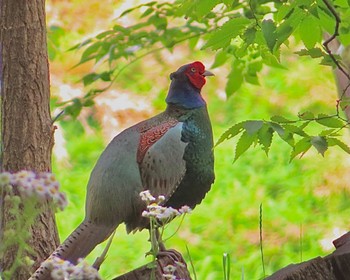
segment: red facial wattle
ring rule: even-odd
[[[205,73],[209,73],[205,71],[205,67],[201,62],[197,61],[188,65],[188,68],[187,68],[185,73],[186,75],[189,79],[192,85],[198,89],[201,89],[204,85],[206,82],[205,75],[206,77]]]

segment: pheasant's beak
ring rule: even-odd
[[[202,75],[203,76],[215,76],[213,73],[207,70],[205,70]]]

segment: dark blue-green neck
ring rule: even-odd
[[[195,88],[187,79],[187,81],[175,79],[171,82],[166,101],[168,105],[174,104],[183,107],[187,109],[192,109],[202,107],[206,105],[205,101],[202,97],[199,89]]]

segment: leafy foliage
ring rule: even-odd
[[[225,141],[241,134],[237,143],[235,152],[234,161],[236,161],[252,144],[260,146],[268,156],[274,133],[276,134],[292,148],[290,157],[290,161],[299,155],[303,156],[311,147],[315,148],[317,152],[323,156],[330,146],[337,146],[346,152],[350,154],[350,147],[337,138],[339,130],[348,125],[347,121],[337,116],[321,114],[315,118],[311,112],[307,112],[299,115],[299,120],[289,120],[282,116],[273,116],[270,121],[256,120],[249,120],[238,123],[227,130],[217,141],[216,146]],[[319,135],[312,135],[306,130],[311,123],[320,125],[330,128],[322,131]]]
[[[89,90],[83,98],[72,100],[65,112],[75,118],[83,107],[93,105],[94,97],[109,88],[123,70],[132,63],[146,56],[164,49],[172,51],[175,45],[188,43],[189,48],[216,52],[215,60],[211,68],[230,65],[225,91],[228,98],[238,91],[244,82],[259,86],[259,73],[265,66],[286,69],[281,62],[281,46],[288,45],[292,36],[305,45],[294,53],[300,56],[308,56],[314,59],[319,59],[321,64],[339,67],[338,57],[331,54],[326,43],[322,44],[322,33],[327,32],[338,38],[341,43],[350,43],[350,24],[345,20],[341,22],[340,18],[349,18],[350,1],[335,0],[331,2],[327,0],[300,0],[284,2],[271,0],[233,1],[222,0],[208,1],[179,0],[172,3],[154,1],[136,6],[123,12],[119,19],[132,15],[138,19],[127,27],[117,23],[110,29],[73,47],[72,50],[83,50],[79,65],[90,61],[99,66],[92,72],[85,75],[82,80],[84,84]],[[219,139],[218,143],[242,133],[237,143],[235,161],[253,144],[261,145],[267,155],[275,134],[293,148],[291,159],[314,147],[322,156],[329,147],[327,139],[331,137],[337,139],[339,130],[347,126],[347,122],[340,117],[338,109],[347,106],[348,102],[342,101],[343,96],[339,101],[336,116],[319,114],[316,118],[311,111],[300,114],[298,121],[290,121],[281,116],[275,116],[269,121],[247,121],[233,126]],[[337,130],[330,133],[321,131],[314,136],[309,135],[304,129],[312,122]],[[338,146],[342,144],[332,142]],[[296,137],[300,138],[297,142]]]

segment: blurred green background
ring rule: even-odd
[[[206,198],[184,221],[178,233],[166,242],[167,247],[179,250],[188,262],[187,245],[198,280],[223,279],[222,254],[229,253],[231,257],[231,279],[260,279],[264,277],[261,259],[259,237],[259,208],[262,203],[263,215],[263,247],[266,276],[286,265],[329,254],[333,250],[331,242],[347,230],[350,211],[348,204],[350,193],[349,156],[339,149],[331,149],[322,157],[314,151],[310,151],[301,159],[296,159],[289,163],[291,149],[284,141],[277,139],[272,145],[269,157],[259,148],[250,149],[233,164],[235,140],[224,142],[215,149],[215,159],[216,181]],[[172,53],[162,52],[144,58],[126,69],[109,90],[98,97],[94,106],[83,110],[77,120],[65,119],[57,123],[56,141],[53,170],[70,202],[66,210],[56,215],[62,241],[84,218],[84,205],[87,181],[97,158],[114,135],[132,124],[162,111],[165,107],[164,99],[167,91],[169,73],[186,63],[201,59],[209,69],[214,60],[215,52],[191,52],[184,46],[175,48]],[[228,70],[224,66],[214,70],[216,76],[209,79],[203,93],[207,101],[216,140],[228,128],[237,122],[249,119],[268,119],[274,115],[295,116],[298,112],[310,110],[316,113],[331,113],[335,111],[337,93],[331,69],[308,59],[297,57],[291,48],[285,49],[282,64],[286,66],[287,70],[266,68],[259,75],[261,86],[245,85],[227,101],[224,92]],[[72,69],[79,60],[82,53],[66,50],[75,44],[109,27],[118,13],[134,3],[117,4],[113,1],[88,0],[82,5],[81,1],[51,0],[47,2],[47,19],[49,27],[49,37],[53,116],[59,113],[56,103],[84,95],[86,91],[79,80],[94,66],[88,63]],[[150,248],[147,231],[127,235],[123,224],[118,229],[106,261],[100,270],[104,279],[110,279],[144,264],[151,260],[144,255]],[[166,228],[168,237],[176,230],[180,220],[175,220]],[[104,245],[98,247],[88,258],[91,263],[103,251]],[[343,141],[349,143],[350,136],[346,131]]]

